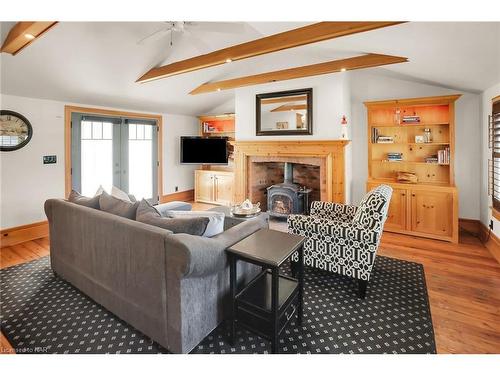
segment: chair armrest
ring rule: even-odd
[[[289,215],[287,220],[288,230],[291,233],[302,235],[311,238],[317,238],[319,235],[329,237],[333,239],[338,238],[348,239],[356,241],[360,241],[372,244],[378,244],[379,236],[378,232],[368,229],[356,223],[348,222],[341,222],[317,217],[302,215]]]
[[[352,221],[354,217],[357,210],[357,207],[353,205],[335,203],[331,202],[313,201],[311,205],[310,215],[315,217],[334,220],[339,221],[348,222]]]

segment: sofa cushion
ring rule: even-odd
[[[101,210],[107,212],[120,216],[134,220],[136,216],[136,212],[140,202],[133,203],[129,201],[122,200],[110,195],[104,191],[103,191],[99,198],[99,204]]]
[[[206,230],[209,222],[209,218],[205,217],[174,218],[168,217],[162,217],[160,214],[150,203],[143,199],[139,204],[136,214],[136,220],[143,223],[152,225],[172,231],[174,233],[183,233],[201,236]]]
[[[100,208],[99,201],[99,196],[95,196],[90,198],[82,195],[76,191],[72,190],[68,198],[68,201],[74,203],[88,207],[95,208],[93,209],[98,209]]]
[[[203,234],[204,237],[212,237],[224,231],[224,225],[225,215],[223,212],[205,211],[181,211],[171,210],[164,212],[163,216],[174,218],[186,218],[201,217],[205,217],[209,219],[205,232]]]

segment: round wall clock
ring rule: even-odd
[[[6,110],[0,110],[0,151],[13,151],[21,148],[28,144],[32,136],[33,130],[29,121],[23,116],[17,112]]]

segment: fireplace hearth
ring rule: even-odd
[[[290,214],[308,214],[309,208],[309,197],[312,191],[313,190],[293,182],[293,163],[286,162],[284,165],[284,182],[267,187],[267,206],[269,215],[278,218],[285,218]]]

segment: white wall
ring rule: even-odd
[[[235,89],[236,136],[236,140],[285,140],[308,139],[339,139],[341,135],[341,127],[340,122],[343,115],[350,117],[348,80],[349,73],[325,75],[311,78],[305,78]],[[313,88],[313,136],[256,136],[256,112],[255,103],[257,94],[305,88]]]
[[[163,164],[163,184],[164,194],[169,194],[175,192],[176,185],[179,191],[189,190],[194,188],[194,171],[199,166],[191,165],[180,165],[180,136],[194,136],[199,135],[198,120],[196,117],[179,115],[168,115],[163,115]]]
[[[481,133],[480,114],[480,96],[478,95],[440,87],[397,79],[366,72],[358,71],[351,74],[352,121],[353,183],[353,202],[359,202],[365,192],[365,184],[368,176],[367,133],[367,113],[363,102],[376,100],[457,94],[463,94],[456,103],[455,110],[456,124],[455,147],[455,182],[458,188],[459,196],[459,218],[479,219],[480,213],[480,187],[478,181],[480,181],[481,149],[481,137],[477,136]]]
[[[340,73],[292,80],[237,89],[235,91],[236,136],[236,140],[307,140],[314,139],[331,140],[340,139],[342,130],[340,125],[342,116],[346,116],[350,125],[351,113],[351,108],[349,78],[350,72]],[[305,88],[313,88],[313,136],[256,136],[256,94],[290,90]],[[352,155],[350,145],[346,149],[346,202],[351,202],[351,179],[352,173],[350,168]],[[350,139],[350,129],[347,138]]]
[[[0,99],[0,107],[21,113],[30,121],[33,127],[33,136],[28,145],[16,151],[0,153],[0,229],[8,228],[44,220],[46,219],[43,209],[44,201],[49,198],[64,198],[64,106],[68,103],[7,95],[1,94]],[[179,187],[179,191],[192,189],[194,183],[193,170],[192,166],[183,166],[179,164],[178,137],[182,134],[196,134],[197,128],[197,121],[195,117],[164,114],[164,168],[163,172],[164,186],[164,194],[173,193],[175,185]],[[57,155],[57,164],[42,165],[42,155]]]
[[[482,119],[481,123],[482,127],[481,132],[481,166],[480,209],[480,220],[487,228],[491,219],[494,222],[493,231],[496,236],[500,238],[500,222],[493,217],[492,218],[490,206],[492,205],[491,196],[488,196],[488,160],[491,159],[491,149],[488,148],[488,117],[491,113],[492,107],[492,99],[500,94],[500,81],[497,84],[484,91],[481,96],[482,114]]]

